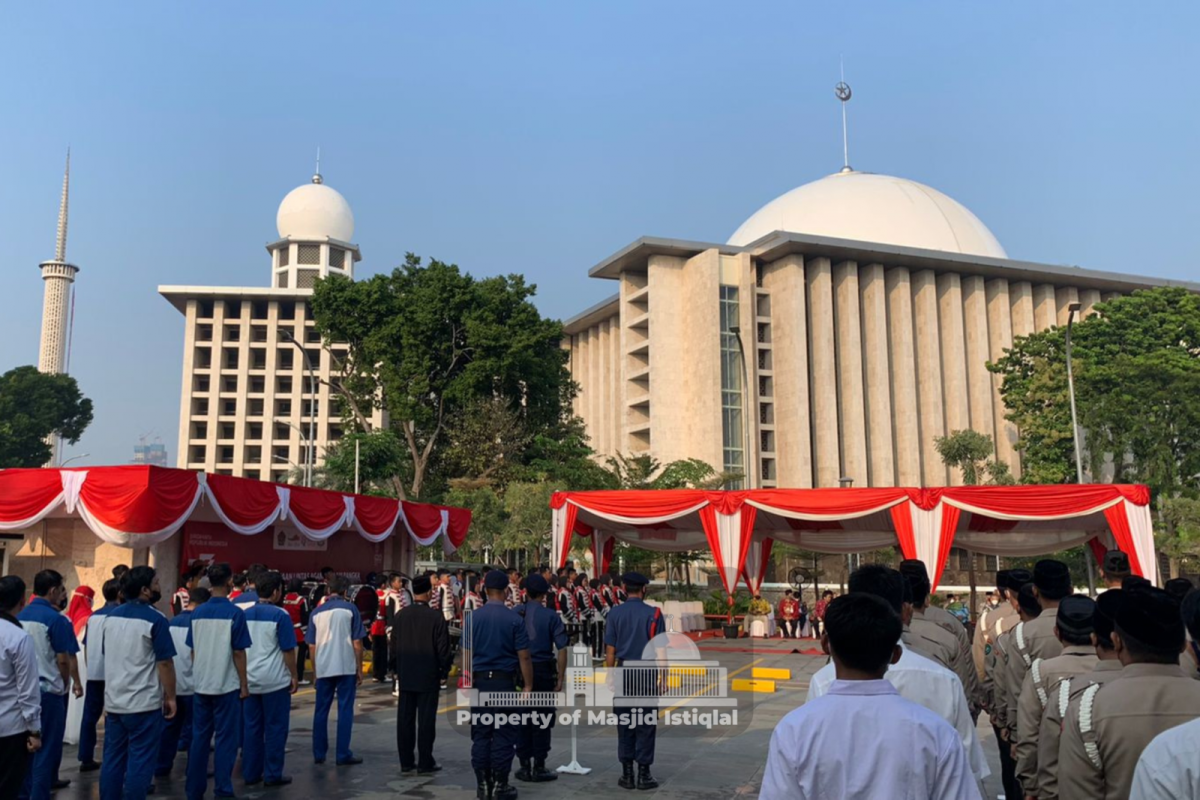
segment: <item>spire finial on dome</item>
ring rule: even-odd
[[[843,143],[844,165],[841,172],[852,172],[853,168],[850,165],[848,157],[848,145],[847,116],[846,107],[852,96],[851,88],[844,80],[844,57],[841,63],[841,79],[835,87],[835,94],[841,103],[843,138]]]
[[[321,174],[320,163],[320,148],[318,145],[317,151],[315,172],[312,179],[312,183],[317,184],[323,184],[323,178]]]

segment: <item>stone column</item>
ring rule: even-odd
[[[1033,287],[1034,318],[1035,330],[1040,331],[1045,330],[1057,324],[1057,299],[1054,285],[1040,284]]]
[[[1013,337],[1027,336],[1033,333],[1035,329],[1034,320],[1034,311],[1032,285],[1026,281],[1010,282],[1009,289],[1009,296],[1011,307],[1011,328]]]
[[[806,281],[809,295],[810,321],[809,342],[811,350],[810,398],[812,403],[817,487],[837,487],[841,471],[838,434],[836,357],[831,265],[829,258],[813,258],[806,265]]]
[[[971,423],[966,362],[961,279],[959,273],[944,273],[936,277],[939,312],[939,324],[946,423],[946,435],[956,431],[970,429]],[[953,468],[949,471],[952,485],[962,485],[961,469]]]
[[[1061,327],[1066,326],[1069,312],[1069,304],[1079,302],[1079,295],[1078,290],[1074,287],[1060,287],[1056,289],[1056,316],[1057,320],[1056,324]]]
[[[606,319],[597,324],[598,338],[598,346],[597,353],[598,365],[597,369],[599,406],[596,421],[597,436],[593,445],[600,454],[611,454],[611,435],[610,412],[612,407],[611,352],[611,340],[610,320]]]
[[[835,317],[837,330],[836,353],[839,393],[838,392],[843,475],[854,479],[854,485],[864,487],[868,485],[867,445],[865,432],[864,407],[863,368],[858,270],[856,262],[842,262],[834,270]]]
[[[1086,317],[1095,313],[1094,306],[1101,301],[1101,296],[1099,290],[1089,289],[1084,289],[1079,292],[1079,299],[1082,305],[1081,317]]]
[[[901,486],[919,487],[923,483],[922,468],[921,422],[918,405],[916,362],[913,342],[914,326],[912,302],[913,295],[909,270],[903,267],[887,269],[884,275],[887,300],[892,400],[897,483]]]
[[[935,273],[931,270],[921,270],[911,275],[915,323],[914,324],[921,426],[921,445],[923,469],[923,486],[947,486],[947,471],[936,449],[935,438],[946,434],[943,404],[942,370],[938,313],[938,290]]]
[[[962,281],[964,322],[971,423],[974,430],[989,436],[995,441],[997,437],[993,413],[993,394],[991,378],[986,365],[989,360],[989,323],[984,279],[979,276],[963,276]]]
[[[1004,279],[994,279],[986,283],[986,298],[989,336],[988,345],[990,360],[996,361],[1003,357],[1005,348],[1011,348],[1013,339],[1012,320],[1012,308],[1008,281]],[[1015,448],[1018,435],[1016,426],[1005,419],[1006,410],[1000,393],[1001,375],[990,374],[990,389],[996,433],[997,458],[1009,464],[1014,476],[1019,477],[1020,471],[1019,456]]]
[[[812,488],[813,482],[809,380],[808,333],[804,256],[796,254],[761,266],[763,289],[770,294],[775,396],[777,482],[780,487]]]
[[[863,344],[863,352],[865,360],[869,465],[869,486],[884,487],[895,485],[895,456],[893,449],[892,416],[888,344],[887,292],[883,265],[871,264],[860,269],[859,276]]]

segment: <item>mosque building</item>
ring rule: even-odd
[[[338,358],[349,349],[342,343],[323,347],[312,317],[310,302],[316,279],[336,274],[351,278],[362,253],[353,241],[356,222],[345,197],[324,183],[319,167],[311,182],[295,188],[281,201],[276,218],[278,239],[265,246],[270,258],[269,282],[259,287],[159,286],[159,293],[185,317],[185,328],[177,467],[278,482],[302,482],[311,453],[313,466],[323,461],[326,446],[342,437],[346,429],[341,401],[328,382],[338,371]]]
[[[997,378],[986,369],[1017,337],[1066,323],[1073,308],[1086,317],[1098,302],[1127,292],[1179,282],[1013,260],[983,222],[956,200],[916,181],[855,170],[847,165],[839,172],[801,186],[769,202],[738,227],[724,244],[643,236],[591,268],[591,277],[617,283],[617,293],[566,321],[564,345],[579,392],[574,405],[600,455],[650,454],[663,463],[691,457],[745,476],[746,487],[835,487],[849,478],[856,487],[943,486],[962,482],[957,470],[947,470],[935,449],[935,439],[968,428],[993,437],[997,456],[1020,476],[1017,430],[1006,418]]]

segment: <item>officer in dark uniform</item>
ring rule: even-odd
[[[504,603],[509,579],[501,570],[488,571],[484,581],[488,602],[471,614],[470,624],[464,631],[465,663],[470,664],[472,688],[481,692],[515,692],[519,668],[525,692],[532,691],[534,680],[525,620]],[[484,725],[479,717],[485,715],[508,717],[515,709],[504,707],[472,707],[471,737],[472,741],[471,762],[476,775],[478,800],[515,800],[518,795],[517,789],[507,783],[520,731],[517,725]]]
[[[550,586],[540,574],[534,573],[525,578],[526,602],[513,609],[523,617],[533,668],[533,692],[562,692],[568,653],[568,638],[560,616],[543,605]],[[516,752],[520,767],[515,776],[519,781],[542,782],[557,780],[557,774],[546,769],[545,762],[550,749],[556,708],[552,706],[536,709],[549,716],[548,726],[526,725],[521,730]]]
[[[605,666],[610,669],[628,660],[641,660],[647,645],[653,637],[666,630],[660,610],[644,603],[644,592],[649,580],[639,573],[630,572],[621,577],[629,599],[610,611],[606,619],[605,638]],[[647,790],[656,788],[658,784],[649,771],[654,759],[656,730],[656,724],[643,722],[633,726],[621,725],[618,729],[618,754],[622,767],[622,775],[617,784],[623,788]],[[636,676],[626,674],[623,687],[627,694],[647,694],[647,681]],[[657,712],[657,708],[652,706],[641,708],[622,708],[619,713],[627,712],[642,720]],[[635,760],[639,766],[635,782],[633,766]]]

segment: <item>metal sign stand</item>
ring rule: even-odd
[[[558,766],[557,772],[566,774],[585,775],[590,773],[592,769],[581,765],[578,761],[577,736],[577,726],[572,723],[571,730],[571,761],[568,765]]]

